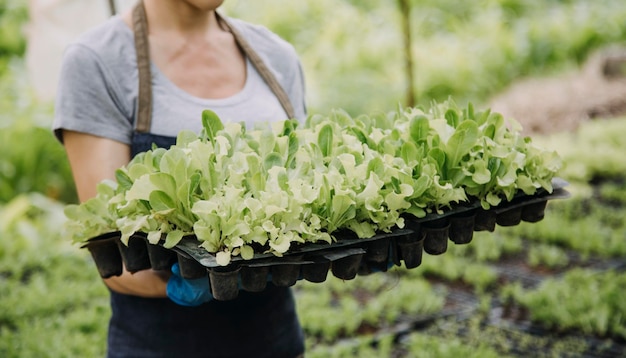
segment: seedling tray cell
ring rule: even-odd
[[[107,278],[121,275],[123,271],[123,264],[118,245],[119,239],[119,233],[109,233],[91,239],[88,244],[84,246],[88,249],[96,265],[100,275],[103,278]]]

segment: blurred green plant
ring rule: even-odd
[[[298,304],[298,312],[306,335],[309,339],[308,345],[330,343],[340,339],[352,337],[373,328],[390,327],[398,323],[403,315],[415,316],[435,314],[443,308],[445,296],[440,292],[434,290],[426,280],[416,277],[410,280],[400,280],[394,273],[393,269],[389,275],[375,274],[370,276],[349,281],[344,281],[336,278],[330,274],[325,282],[318,284],[302,282],[295,288],[295,294]]]
[[[307,344],[307,351],[306,356],[310,358],[335,358],[350,357],[369,358],[392,357],[394,353],[394,343],[395,337],[391,334],[384,334],[377,337],[367,335],[365,336],[360,336],[341,342],[335,342],[332,344]]]
[[[569,258],[564,250],[557,246],[542,244],[530,246],[528,254],[528,262],[531,267],[543,267],[551,269],[558,269],[567,266],[569,262]]]
[[[468,344],[456,338],[450,338],[434,337],[417,333],[413,333],[407,337],[406,344],[409,352],[408,356],[413,357],[424,357],[441,358],[456,357],[479,358],[500,358],[504,356],[486,343]]]
[[[53,114],[51,104],[37,102],[29,91],[25,83],[19,80],[24,77],[23,68],[18,65],[11,67],[11,71],[0,78],[0,92],[4,94],[0,98],[0,168],[0,203],[6,203],[19,194],[34,192],[42,193],[51,198],[69,203],[77,202],[77,197],[69,164],[66,154],[62,146],[53,135],[50,126]]]
[[[10,60],[15,57],[20,57],[24,54],[26,47],[26,42],[24,28],[25,24],[28,19],[27,2],[15,0],[0,0],[0,75],[7,70]]]
[[[437,324],[419,332],[414,332],[400,342],[401,347],[411,344],[413,354],[408,354],[407,357],[457,357],[492,356],[497,352],[499,357],[580,357],[585,356],[586,350],[594,343],[585,341],[576,336],[570,336],[560,335],[556,337],[550,334],[540,335],[535,333],[512,329],[507,326],[489,325],[479,316],[475,316],[461,321],[455,317],[440,320]]]
[[[608,120],[598,120],[583,122],[575,132],[563,132],[537,139],[536,143],[545,147],[557,150],[563,159],[564,163],[559,175],[568,181],[579,184],[609,180],[623,180],[626,169],[626,160],[623,159],[626,152],[626,141],[624,137],[626,130],[626,117]]]
[[[104,355],[107,320],[110,314],[107,293],[87,252],[78,253],[56,229],[64,221],[63,204],[36,193],[18,195],[5,205],[0,204],[0,357],[95,357]]]
[[[622,25],[626,12],[626,4],[620,0],[606,0],[601,3],[584,0],[481,0],[466,2],[451,0],[406,0],[410,6],[410,31],[416,102],[428,105],[432,100],[442,101],[451,96],[461,103],[470,102],[483,103],[519,77],[559,72],[579,66],[595,50],[605,45],[625,42],[626,30]],[[230,15],[265,25],[292,43],[301,56],[306,74],[309,105],[313,112],[326,112],[332,108],[343,108],[353,115],[387,110],[392,103],[406,103],[407,84],[405,64],[405,46],[400,7],[394,2],[344,0],[340,1],[323,0],[290,2],[271,0],[258,3],[233,0],[224,4],[225,11]],[[282,11],[267,11],[278,8]]]
[[[597,272],[590,270],[577,268],[566,273],[563,278],[552,278],[545,281],[536,289],[526,290],[518,284],[511,285],[502,290],[501,296],[504,301],[515,302],[530,310],[530,319],[548,328],[563,332],[574,329],[583,333],[606,337],[613,337],[626,338],[626,302],[623,298],[623,288],[626,284],[626,275],[615,271]]]
[[[477,263],[470,259],[452,253],[434,257],[424,254],[422,264],[417,272],[427,277],[434,277],[445,280],[449,282],[460,282],[469,285],[478,292],[483,292],[495,283],[498,277],[497,273],[494,269],[483,263]],[[457,246],[452,246],[450,251],[454,251]]]
[[[542,243],[556,245],[574,250],[584,258],[594,255],[606,258],[613,257],[620,257],[626,255],[626,224],[623,219],[626,214],[626,207],[608,207],[592,198],[574,197],[564,201],[551,203],[546,211],[546,220],[530,225],[522,225],[506,228],[498,228],[513,235],[525,238],[535,243]]]
[[[0,132],[0,152],[5,153],[0,159],[0,202],[10,201],[15,195],[22,193],[41,192],[52,198],[68,202],[76,202],[76,196],[73,187],[69,165],[65,158],[65,151],[51,134],[49,129],[37,127],[22,123],[19,123],[4,129]]]
[[[495,232],[482,231],[473,233],[473,238],[470,244],[466,245],[456,245],[450,248],[453,255],[467,258],[477,263],[488,262],[493,262],[506,257],[508,255],[513,255],[523,251],[523,242],[519,236],[509,235],[499,230]]]

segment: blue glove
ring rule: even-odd
[[[184,279],[181,275],[178,263],[176,263],[171,267],[172,275],[168,281],[166,287],[167,297],[178,305],[194,307],[210,301],[213,299],[208,277],[206,277],[195,279]]]

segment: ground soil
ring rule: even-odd
[[[578,69],[551,78],[533,78],[521,80],[513,84],[502,93],[491,99],[489,106],[493,111],[501,113],[507,118],[513,118],[522,123],[525,134],[546,134],[564,131],[574,131],[582,122],[598,119],[606,119],[626,114],[626,48],[611,48],[601,50],[594,54]]]

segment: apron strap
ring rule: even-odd
[[[152,113],[152,89],[150,59],[149,50],[147,17],[143,1],[139,1],[133,10],[133,25],[139,84],[136,131],[143,133],[149,132],[151,125]],[[289,119],[295,118],[295,112],[288,96],[272,72],[258,54],[238,31],[216,12],[217,20],[222,22],[235,39],[235,40],[245,55],[256,69],[279,101]]]
[[[147,22],[147,18],[143,1],[139,1],[133,10],[133,23],[135,46],[137,61],[139,87],[138,90],[138,106],[136,124],[136,131],[144,133],[149,131],[151,126],[152,108],[152,96],[151,65],[150,61]]]
[[[287,115],[290,120],[296,118],[294,109],[288,96],[274,75],[269,69],[261,58],[239,31],[232,26],[223,18],[217,13],[216,14],[218,17],[232,34],[244,53],[248,58],[272,91],[276,96]]]

